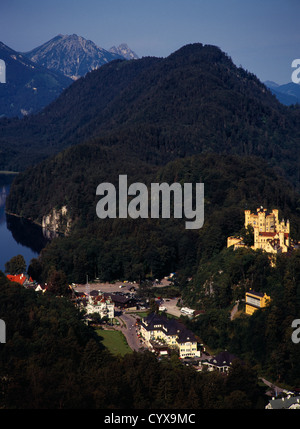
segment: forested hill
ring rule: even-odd
[[[266,87],[252,74],[235,66],[229,57],[218,48],[210,45],[194,44],[183,47],[166,58],[144,58],[132,61],[114,61],[88,74],[67,88],[61,96],[39,114],[20,120],[0,120],[0,168],[22,171],[27,167],[60,151],[68,146],[88,141],[105,146],[114,146],[119,151],[138,154],[139,159],[160,165],[176,158],[208,151],[246,155],[257,155],[282,168],[297,182],[299,176],[297,145],[299,138],[299,109],[281,105]]]
[[[53,241],[43,251],[39,260],[40,265],[32,275],[46,281],[53,267],[66,273],[70,282],[85,282],[87,273],[89,278],[98,277],[105,281],[120,279],[138,280],[150,276],[159,278],[176,271],[188,277],[194,273],[197,267],[219,253],[226,245],[227,237],[239,232],[243,226],[245,208],[253,210],[260,206],[280,209],[280,218],[291,219],[291,237],[300,241],[299,195],[291,184],[282,178],[275,169],[259,158],[228,155],[202,154],[175,160],[159,168],[140,162],[135,157],[127,158],[113,150],[90,144],[82,144],[68,149],[24,174],[18,175],[7,201],[7,210],[41,223],[42,217],[48,215],[53,208],[60,208],[65,205],[72,223],[72,229],[68,236]],[[95,192],[99,183],[108,182],[115,184],[118,190],[118,174],[128,174],[128,184],[141,181],[150,189],[150,183],[205,183],[205,219],[203,228],[199,230],[185,230],[185,219],[140,219],[99,219],[96,214],[96,205],[100,199]]]

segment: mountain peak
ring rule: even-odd
[[[115,59],[119,59],[123,57],[115,53],[107,51],[104,49],[99,47],[93,42],[75,34],[69,35],[65,35],[59,34],[47,42],[31,51],[24,54],[32,61],[50,70],[62,73],[62,74],[75,80],[89,72]]]
[[[130,49],[126,43],[123,43],[118,46],[119,47],[114,46],[109,49],[109,52],[119,55],[123,57],[128,60],[134,59],[138,59],[139,58],[135,52]]]

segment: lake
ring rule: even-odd
[[[0,270],[4,272],[6,262],[10,260],[14,256],[19,255],[23,255],[28,268],[31,259],[36,258],[49,241],[45,236],[42,228],[28,221],[5,213],[5,202],[10,190],[11,183],[14,177],[15,176],[0,174]]]

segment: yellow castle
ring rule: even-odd
[[[245,299],[246,303],[245,312],[247,314],[252,315],[257,309],[264,308],[269,304],[270,300],[270,296],[266,295],[266,293],[256,292],[251,290],[247,292],[246,291]]]
[[[254,245],[250,247],[255,250],[257,249],[261,249],[269,253],[285,253],[291,248],[290,233],[290,225],[289,220],[280,222],[278,216],[278,210],[273,208],[272,212],[268,212],[266,208],[260,207],[253,213],[249,210],[245,210],[245,229],[249,225],[253,226],[254,234]],[[240,247],[246,247],[241,237],[227,237],[227,247],[234,246],[234,250]]]

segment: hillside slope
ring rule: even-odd
[[[13,117],[22,117],[26,115],[35,113],[39,111],[59,96],[65,88],[71,84],[72,80],[54,71],[51,71],[36,64],[23,55],[17,52],[0,42],[0,58],[5,62],[6,68],[6,83],[0,83],[0,116]]]
[[[85,282],[87,272],[90,277],[99,277],[103,280],[113,280],[123,278],[135,280],[150,274],[159,277],[178,270],[190,276],[201,261],[206,262],[214,255],[218,254],[226,245],[227,236],[238,233],[243,226],[245,208],[254,210],[261,205],[270,209],[275,207],[280,209],[280,215],[291,220],[293,239],[300,239],[300,218],[298,214],[300,196],[296,189],[264,161],[256,157],[242,157],[235,155],[220,155],[209,153],[175,160],[160,168],[143,163],[133,156],[129,158],[117,153],[113,148],[103,148],[94,144],[82,144],[68,149],[24,174],[20,174],[15,180],[13,190],[8,198],[7,207],[9,211],[31,219],[41,224],[43,219],[55,209],[60,210],[63,206],[67,208],[67,215],[61,217],[60,229],[64,230],[68,221],[71,225],[68,236],[55,240],[42,252],[41,259],[45,279],[51,267],[64,270],[69,277],[69,281]],[[105,182],[113,183],[118,190],[118,174],[128,174],[128,185],[135,182],[145,183],[150,190],[150,183],[205,183],[205,219],[203,228],[199,230],[185,230],[185,219],[151,219],[99,219],[96,214],[96,206],[100,198],[96,193],[96,189],[99,184]]]

